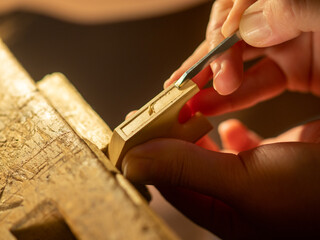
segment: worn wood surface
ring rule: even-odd
[[[109,143],[112,132],[105,122],[98,115],[87,103],[76,89],[75,89],[62,73],[55,73],[46,76],[44,79],[37,83],[37,86],[45,97],[48,99],[51,104],[62,116],[70,125],[75,130],[79,136],[88,140],[97,146],[100,150],[104,151]]]
[[[120,173],[105,155],[101,151],[106,153],[112,132],[105,122],[100,117],[86,102],[75,88],[62,73],[55,73],[46,76],[43,80],[37,82],[37,87],[57,111],[72,128],[88,145],[99,157],[99,159],[109,171],[115,172]],[[135,185],[135,188],[142,194],[145,199],[149,201],[151,200],[151,196],[147,188],[143,185]]]
[[[105,164],[108,160],[96,146],[89,141],[84,141],[40,93],[31,79],[9,52],[2,42],[0,42],[0,239],[30,239],[46,237],[46,239],[96,239],[175,239],[175,236],[149,208],[146,203],[126,179],[115,170],[108,169]]]
[[[178,116],[181,109],[190,98],[200,91],[197,85],[193,82],[189,81],[179,89],[173,85],[162,91],[128,119],[118,126],[114,131],[108,149],[108,151],[111,162],[119,168],[121,167],[122,159],[127,151],[133,147],[155,138],[165,137],[170,138],[176,138],[192,142],[197,141],[212,129],[210,122],[204,116],[199,113],[184,124],[180,124],[178,120]]]

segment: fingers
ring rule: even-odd
[[[241,19],[240,26],[240,32],[243,39],[249,44],[256,47],[265,47],[275,45],[287,41],[296,37],[302,32],[315,32],[320,30],[320,25],[318,24],[320,20],[320,2],[316,0],[298,1],[300,0],[285,0],[281,1],[275,0],[258,0],[245,11]]]
[[[242,48],[242,42],[238,43],[222,55],[210,65],[212,69],[214,78],[213,81],[213,86],[216,91],[221,95],[226,95],[230,94],[239,88],[242,82],[243,76],[243,71]]]
[[[256,147],[261,144],[262,145],[274,143],[289,142],[320,143],[320,120],[316,120],[300,126],[295,127],[285,132],[274,138],[270,138],[262,140],[262,138],[252,131],[248,130],[241,122],[235,119],[230,119],[221,123],[218,128],[223,147],[227,150],[231,150],[233,152],[239,152],[251,149]]]
[[[231,152],[239,152],[248,150],[256,147],[260,145],[285,142],[295,142],[316,143],[320,143],[320,120],[316,120],[300,126],[295,127],[283,133],[276,137],[262,140],[262,138],[252,131],[248,130],[239,120],[234,119],[230,119],[221,123],[218,128],[219,133],[224,149]]]
[[[126,115],[125,119],[128,119],[132,116],[138,111],[136,110],[134,110],[130,112]]]
[[[182,64],[180,68],[176,70],[164,84],[164,88],[166,88],[179,79],[185,71],[186,71],[193,65],[208,53],[209,49],[209,47],[207,41],[203,41],[199,46],[189,58]],[[206,80],[207,82],[210,78]]]
[[[256,1],[257,0],[234,0],[234,3],[232,8],[229,13],[227,18],[222,27],[222,32],[225,37],[229,36],[236,31],[239,27],[240,20],[243,13],[248,7]]]
[[[256,190],[251,189],[253,195],[249,194],[245,204],[249,208],[253,207],[249,205],[255,204],[261,201],[260,207],[263,208],[262,203],[269,201],[263,210],[268,218],[268,211],[281,211],[278,213],[282,213],[290,214],[287,216],[278,216],[284,220],[290,215],[296,218],[299,214],[304,217],[303,206],[299,206],[299,202],[305,204],[315,202],[319,195],[314,195],[315,188],[318,189],[318,183],[319,179],[316,175],[317,170],[320,166],[319,144],[292,142],[290,143],[280,143],[264,145],[251,150],[239,153],[239,156],[246,168],[252,182],[247,185],[248,189],[253,188]],[[295,208],[296,213],[290,212],[290,208]],[[308,177],[301,178],[306,174]]]
[[[199,73],[192,79],[198,86],[201,89],[207,84],[210,79],[212,79],[213,74],[210,66],[208,66]]]
[[[310,89],[313,94],[319,97],[320,97],[320,52],[320,44],[313,44],[313,49],[311,70],[310,79]],[[320,41],[320,32],[312,34],[312,39],[314,43],[319,43]]]
[[[310,91],[310,78],[312,70],[312,54],[313,56],[312,47],[312,34],[305,33],[300,35],[299,37],[285,43],[266,49],[266,53],[270,58],[274,60],[283,71],[286,76],[288,84],[287,85],[288,90],[295,91],[306,92]],[[303,49],[303,51],[300,50]]]
[[[240,86],[242,79],[243,70],[242,63],[242,48],[241,44],[237,44],[217,59],[210,64],[213,74],[214,79],[213,84],[214,87],[217,92],[222,95],[227,95],[233,92]],[[216,47],[225,37],[221,32],[221,28],[233,6],[233,2],[230,0],[219,0],[214,3],[209,23],[207,29],[206,39],[209,45],[210,50]]]
[[[193,191],[216,198],[226,203],[238,213],[244,216],[256,225],[271,233],[284,232],[292,234],[306,234],[302,231],[306,228],[314,230],[319,227],[320,206],[319,208],[320,194],[319,176],[320,166],[320,152],[319,144],[301,143],[286,143],[265,145],[243,152],[238,155],[208,151],[193,144],[173,139],[157,139],[134,148],[128,152],[123,162],[123,170],[126,177],[135,182],[154,184],[162,186],[167,186],[187,188]]]
[[[230,193],[234,191],[238,192],[237,184],[237,180],[241,175],[245,173],[242,168],[242,164],[239,160],[236,155],[209,151],[190,143],[174,139],[156,139],[134,148],[128,152],[123,161],[122,169],[126,177],[133,181],[148,184],[156,184],[161,185],[183,187],[204,194],[212,196],[217,195],[223,199]]]
[[[232,8],[233,4],[233,1],[229,0],[217,0],[213,5],[209,22],[207,27],[206,38],[210,48],[213,48],[219,44],[225,37],[222,35],[221,28],[223,24],[227,18],[229,13]]]
[[[251,149],[261,145],[269,144],[273,143],[290,142],[320,143],[320,120],[316,120],[300,126],[295,127],[285,132],[274,138],[270,138],[262,140],[262,138],[252,131],[248,130],[241,122],[235,119],[230,119],[221,123],[218,128],[223,147],[227,150],[231,150],[233,152],[239,152]]]
[[[258,146],[259,145],[261,141],[261,137],[249,130],[239,121],[235,119],[232,119],[225,121],[220,124],[218,129],[223,146],[226,150],[231,150],[237,152],[245,151]]]
[[[257,103],[273,97],[283,92],[286,87],[286,79],[281,70],[274,62],[269,59],[264,59],[248,70],[245,74],[243,83],[239,89],[233,93],[227,96],[222,96],[218,94],[212,89],[206,89],[202,90],[189,101],[188,103],[191,109],[195,112],[199,111],[206,115],[215,115],[242,109],[253,105]]]
[[[316,120],[300,126],[298,126],[293,128],[289,130],[274,138],[267,139],[261,142],[261,144],[266,144],[280,142],[291,142],[295,141],[309,143],[320,143],[320,120]]]
[[[213,151],[218,151],[219,149],[219,148],[213,140],[207,135],[206,135],[200,139],[196,142],[196,146],[197,145],[205,149]]]
[[[207,68],[201,73],[193,79],[199,86],[201,88],[213,77],[214,79],[213,84],[217,92],[222,95],[227,95],[235,91],[241,84],[243,72],[242,61],[242,44],[237,44],[213,62],[210,64],[211,70]],[[233,4],[233,2],[229,0],[219,0],[214,3],[211,15],[207,30],[207,35],[206,39],[198,48],[182,65],[178,70],[174,72],[170,78],[165,82],[164,86],[165,88],[174,82],[186,71],[199,60],[207,54],[211,50],[217,46],[225,37],[221,34],[221,28]]]
[[[320,120],[316,120],[306,124],[301,127],[296,128],[300,131],[299,137],[299,141],[303,142],[316,143],[320,143]]]
[[[236,44],[233,48],[229,50],[212,63],[211,65],[207,67],[194,77],[193,80],[200,87],[198,88],[203,88],[212,77],[214,76],[213,86],[221,95],[225,95],[229,94],[237,89],[241,84],[243,78],[242,51],[242,44]],[[195,53],[185,61],[179,69],[173,73],[171,77],[164,83],[164,88],[166,88],[172,84],[181,77],[181,75],[191,67],[199,60],[206,55],[209,51],[204,42]]]

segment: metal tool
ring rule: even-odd
[[[176,81],[175,86],[179,89],[186,82],[190,80],[194,77],[210,64],[213,61],[217,58],[224,52],[229,49],[236,43],[241,40],[241,38],[239,32],[239,30],[232,35],[223,40],[219,45],[212,50],[205,56],[196,63],[190,68]]]

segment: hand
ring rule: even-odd
[[[191,219],[224,239],[279,239],[299,237],[305,239],[312,237],[319,236],[320,218],[320,121],[313,122],[304,126],[298,127],[274,139],[263,140],[268,143],[281,141],[285,142],[258,146],[264,143],[257,135],[247,129],[240,123],[234,120],[230,120],[219,127],[224,146],[228,147],[227,151],[240,152],[236,154],[225,153],[210,151],[190,143],[172,139],[160,139],[154,140],[130,150],[124,159],[122,169],[126,177],[135,182],[156,185],[166,199]],[[300,141],[294,143],[286,141]]]
[[[305,238],[319,235],[320,223],[320,174],[320,120],[294,129],[274,139],[263,140],[240,123],[234,120],[222,124],[219,129],[225,148],[226,153],[206,150],[196,145],[173,139],[157,139],[137,147],[128,152],[123,162],[122,168],[126,176],[133,181],[156,184],[164,196],[185,214],[195,221],[223,238],[252,238],[256,239],[267,238],[301,237]],[[320,39],[319,35],[320,25],[316,24],[320,19],[319,1],[295,1],[283,0],[237,1],[219,0],[214,4],[206,41],[195,52],[173,75],[165,85],[172,83],[189,67],[223,39],[223,35],[228,35],[240,25],[240,32],[244,40],[253,46],[242,43],[235,46],[194,79],[202,88],[213,74],[215,90],[205,88],[187,104],[194,112],[198,111],[210,115],[219,114],[244,108],[279,94],[286,89],[313,93],[320,96]],[[242,61],[258,57],[265,56],[263,60],[246,72],[242,73]],[[262,27],[262,21],[259,17],[266,16],[269,27]],[[208,148],[208,141],[201,141],[200,145]],[[245,9],[254,2],[251,6],[242,14]],[[266,48],[255,48],[251,46],[262,47]]]
[[[217,0],[213,6],[212,14],[207,31],[207,38],[170,78],[164,85],[167,86],[174,82],[191,66],[229,35],[239,27],[241,35],[245,42],[239,43],[211,64],[212,66],[194,79],[202,88],[213,75],[215,89],[205,90],[193,100],[196,110],[206,107],[205,112],[209,114],[217,114],[233,110],[227,106],[228,110],[213,109],[209,110],[213,100],[218,100],[220,108],[224,108],[230,103],[221,105],[220,103],[225,101],[219,95],[229,95],[238,89],[237,93],[232,99],[232,103],[237,104],[236,108],[243,108],[279,94],[286,89],[304,92],[310,91],[314,94],[320,95],[320,44],[320,2],[316,0],[303,1],[275,0],[262,0],[258,1],[246,0],[239,0],[235,1],[229,0]],[[243,62],[258,57],[264,57],[263,61],[243,74]],[[242,99],[243,95],[249,97]]]

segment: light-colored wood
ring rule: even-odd
[[[176,138],[192,142],[196,141],[209,132],[212,128],[211,124],[204,116],[199,113],[184,124],[180,124],[178,120],[178,116],[181,109],[189,99],[195,95],[200,90],[194,82],[189,81],[179,89],[173,85],[160,93],[145,105],[131,117],[117,127],[114,131],[108,149],[109,157],[112,163],[120,169],[122,160],[122,159],[128,150],[137,145],[152,139],[161,137]]]
[[[58,239],[62,236],[72,239],[176,239],[176,237],[150,209],[140,195],[127,180],[115,171],[110,171],[103,162],[109,161],[98,148],[89,141],[84,141],[48,102],[37,89],[34,83],[28,75],[16,61],[1,41],[0,44],[0,239],[12,240],[17,239],[34,239],[40,236],[44,236],[48,239]],[[50,229],[45,236],[43,233],[43,228]]]
[[[91,107],[87,103],[76,89],[62,73],[55,73],[47,75],[44,79],[36,83],[37,87],[55,109],[72,128],[87,144],[90,148],[98,157],[98,158],[109,171],[115,173],[119,173],[119,172],[105,155],[102,151],[106,150],[110,140],[112,133],[109,127]]]
[[[104,151],[109,143],[112,132],[105,122],[100,117],[86,102],[79,93],[66,78],[62,73],[55,73],[46,76],[44,79],[37,83],[37,86],[50,102],[52,106],[56,109],[77,133],[81,137],[88,140],[97,146],[100,150]]]
[[[42,80],[37,83],[37,87],[63,118],[72,128],[87,144],[98,157],[98,158],[110,172],[119,173],[119,171],[101,151],[105,152],[109,143],[112,133],[110,129],[107,125],[91,107],[89,106],[76,89],[62,73],[54,73],[49,75],[48,75]],[[145,185],[135,185],[135,187],[143,196],[147,200],[151,201],[151,196]],[[130,189],[124,188],[126,190],[131,193]]]

